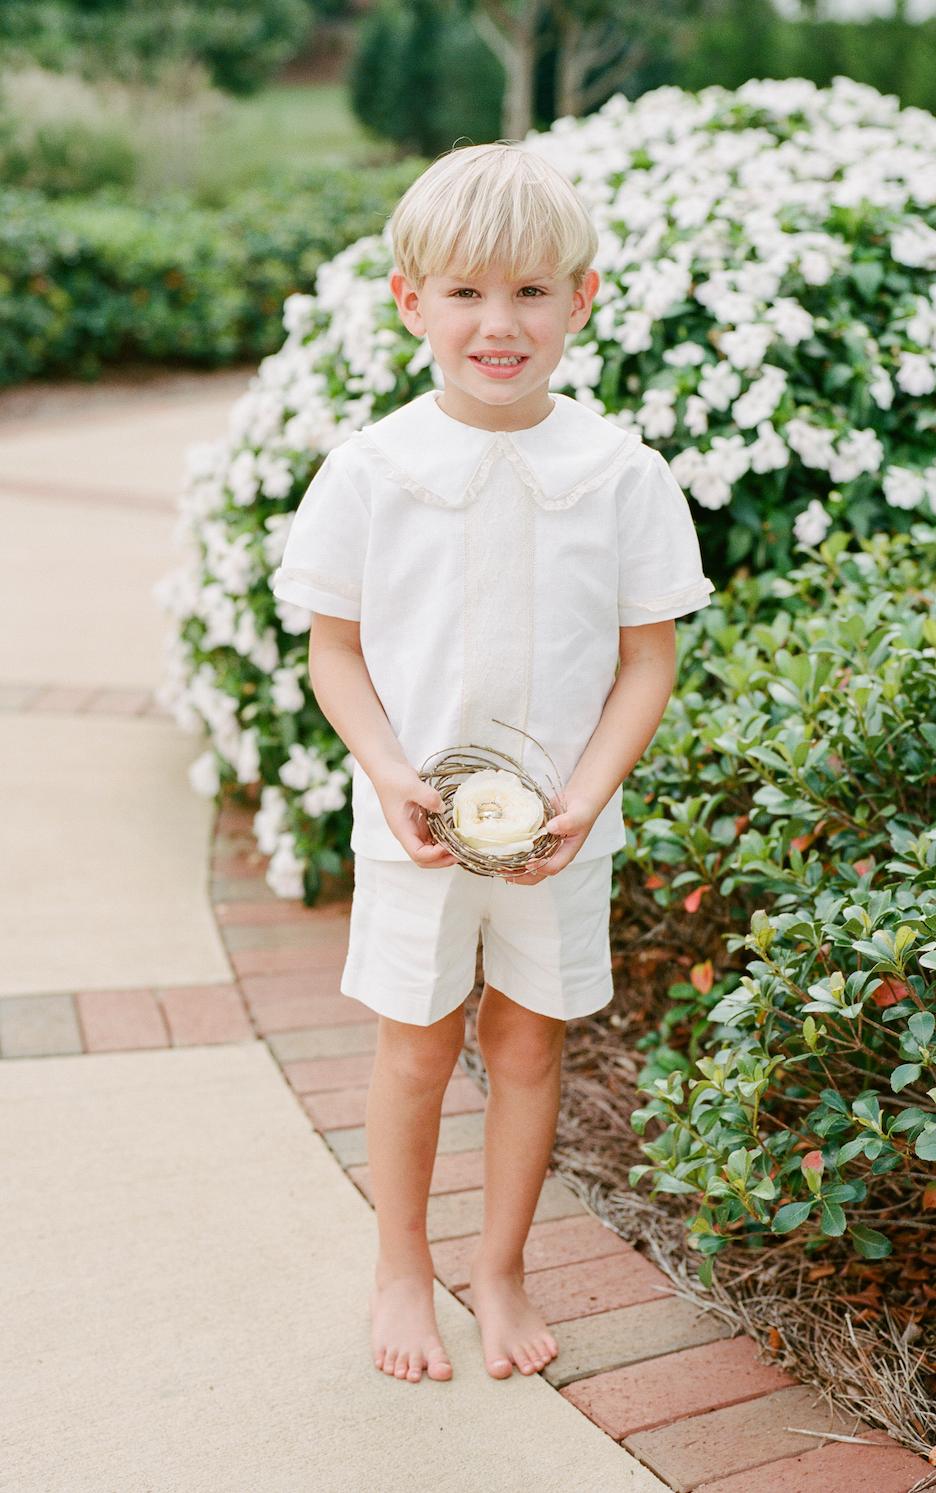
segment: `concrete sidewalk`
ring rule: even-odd
[[[150,583],[174,563],[169,543],[186,444],[216,436],[244,378],[206,377],[204,398],[173,394],[173,381],[114,402],[103,389],[100,409],[0,422],[0,503],[21,560],[18,579],[7,568],[0,668],[3,816],[12,841],[0,893],[7,910],[0,945],[0,1162],[4,1178],[5,1329],[0,1339],[4,1403],[0,1487],[14,1493],[257,1493],[449,1490],[646,1493],[667,1486],[540,1376],[495,1382],[484,1371],[471,1312],[438,1283],[439,1322],[456,1369],[451,1382],[408,1385],[376,1373],[370,1359],[367,1305],[376,1251],[375,1217],[285,1079],[261,1012],[264,984],[223,945],[208,896],[213,809],[189,790],[185,769],[202,748],[153,709],[162,627]],[[323,1031],[355,1031],[355,1002],[324,995],[317,1009]],[[253,979],[257,1004],[245,1015],[237,978]],[[238,850],[230,859],[226,896],[240,897]],[[289,1038],[289,1015],[271,1024]]]

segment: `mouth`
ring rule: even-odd
[[[527,355],[510,355],[503,358],[497,358],[493,361],[488,361],[480,355],[469,355],[471,361],[487,376],[504,378],[514,376],[523,368],[528,360]]]

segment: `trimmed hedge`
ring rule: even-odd
[[[10,385],[32,377],[64,374],[91,380],[109,363],[130,359],[210,367],[266,356],[281,347],[283,302],[291,293],[312,291],[318,266],[361,236],[378,231],[424,163],[413,158],[384,168],[309,171],[298,179],[283,176],[217,210],[193,207],[183,195],[170,196],[148,207],[125,204],[114,192],[50,201],[38,193],[16,190],[0,191],[0,385]]]

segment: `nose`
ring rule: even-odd
[[[489,299],[485,305],[481,313],[480,330],[483,335],[491,338],[506,337],[517,334],[519,327],[516,313],[511,303],[506,300]]]

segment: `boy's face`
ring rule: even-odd
[[[549,413],[548,380],[563,355],[566,335],[579,331],[587,322],[600,281],[597,271],[589,269],[579,290],[574,289],[571,277],[557,280],[542,263],[518,280],[509,280],[497,266],[479,277],[463,278],[451,264],[445,275],[428,277],[419,292],[395,270],[389,283],[404,324],[416,336],[427,336],[434,356],[444,376],[444,390],[439,403],[453,417],[486,429],[520,429],[537,423]],[[521,358],[517,366],[493,367],[480,361],[484,355],[504,354]]]

